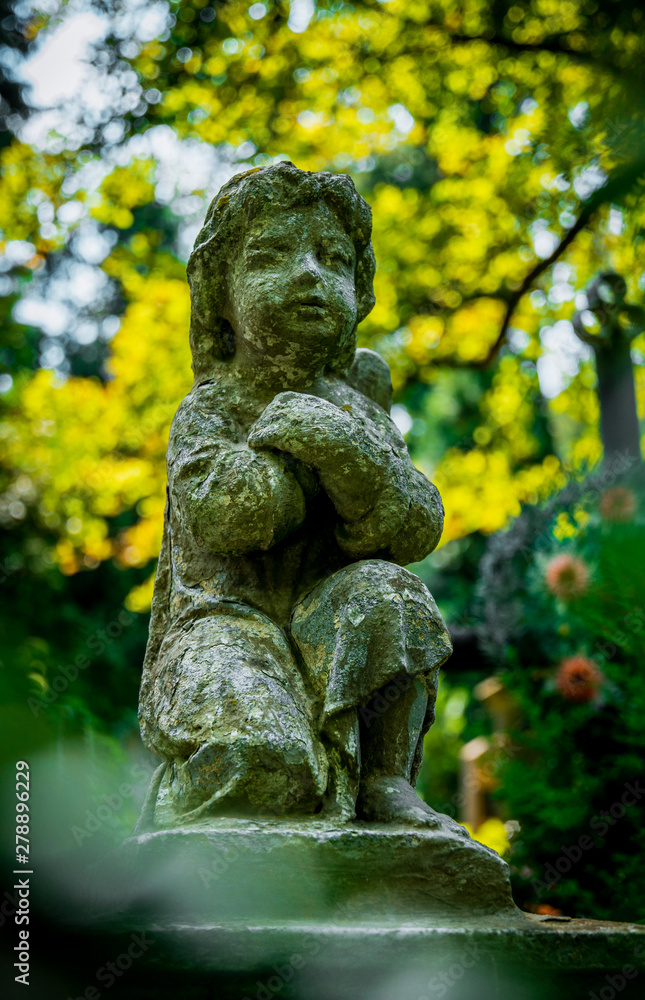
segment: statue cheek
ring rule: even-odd
[[[275,301],[275,297],[272,293],[272,286],[267,283],[257,283],[253,288],[248,290],[249,294],[245,295],[242,304],[242,308],[247,321],[254,323],[264,323],[267,317],[271,312],[271,306]]]
[[[347,288],[346,287],[342,302],[344,302],[342,306],[344,314],[347,318],[353,322],[355,322],[357,314],[357,301],[354,289],[352,288]]]

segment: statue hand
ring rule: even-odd
[[[251,448],[271,448],[287,451],[303,461],[309,459],[309,464],[313,464],[313,456],[321,447],[325,436],[333,432],[336,420],[336,414],[340,413],[337,407],[325,400],[312,395],[288,391],[277,394],[250,429],[247,442]]]
[[[368,419],[357,416],[317,396],[293,392],[282,392],[275,397],[252,427],[247,442],[252,449],[270,448],[288,452],[305,464],[315,469],[323,487],[344,520],[355,521],[365,516],[376,503],[381,492],[390,482],[393,471],[390,464],[396,459],[391,448]]]

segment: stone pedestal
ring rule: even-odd
[[[399,921],[284,922],[274,925],[252,922],[241,925],[183,924],[153,925],[149,932],[155,943],[154,959],[159,971],[191,973],[218,987],[214,995],[220,1000],[229,997],[262,1000],[285,997],[295,1000],[436,1000],[442,996],[454,1000],[612,1000],[617,996],[630,1000],[643,997],[645,974],[645,928],[634,925],[595,921],[545,918],[519,913],[515,915],[474,917],[460,921],[416,918]]]
[[[468,915],[514,913],[507,866],[496,853],[470,838],[464,829],[449,818],[441,815],[438,829],[402,827],[388,824],[360,823],[336,826],[327,822],[259,822],[230,819],[211,820],[199,825],[141,834],[126,841],[119,857],[131,902],[151,907],[154,912],[193,921],[199,916],[217,923],[236,921],[319,921],[381,919],[397,920],[416,915],[423,918]]]
[[[143,834],[129,839],[118,853],[93,872],[95,932],[127,943],[133,932],[146,935],[147,950],[128,986],[135,998],[144,981],[152,996],[162,995],[229,1000],[428,1000],[448,996],[452,1000],[579,1000],[641,997],[645,975],[645,929],[634,925],[534,916],[520,912],[512,902],[506,864],[493,852],[468,838],[454,822],[443,816],[438,830],[355,823],[340,828],[324,822],[287,823],[215,819],[201,825]]]

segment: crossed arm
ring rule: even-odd
[[[306,517],[306,496],[317,479],[332,502],[340,518],[335,532],[339,546],[352,558],[358,559],[380,554],[402,565],[422,558],[438,544],[443,522],[443,510],[437,489],[412,465],[404,442],[385,413],[376,422],[363,414],[347,411],[319,397],[287,391],[276,396],[250,430],[247,442],[236,445],[208,421],[186,432],[186,446],[177,446],[172,471],[172,490],[178,501],[179,515],[199,545],[225,555],[268,549],[298,528]],[[198,448],[190,447],[190,440],[200,442]]]
[[[438,491],[413,465],[401,436],[385,413],[376,420],[362,414],[345,410],[319,397],[290,392],[278,394],[250,431],[248,442],[252,449],[276,449],[290,454],[313,469],[339,515],[336,537],[341,548],[355,559],[382,553],[402,565],[422,558],[438,544],[443,522],[443,510]]]

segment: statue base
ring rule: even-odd
[[[530,915],[519,911],[515,914],[439,920],[411,918],[394,923],[376,918],[372,921],[327,923],[286,921],[276,925],[253,921],[244,925],[184,924],[157,925],[150,928],[157,976],[175,977],[183,996],[187,982],[196,981],[216,985],[216,1000],[349,1000],[482,1000],[582,1000],[642,1000],[645,969],[645,927],[631,924]]]
[[[507,864],[493,851],[470,838],[465,830],[447,816],[438,816],[442,824],[436,829],[358,822],[340,826],[324,821],[256,821],[236,819],[211,819],[196,825],[139,834],[126,841],[120,854],[129,893],[160,916],[164,912],[193,921],[199,916],[218,922],[260,920],[360,920],[381,914],[392,921],[411,914],[434,916],[515,913]]]
[[[91,874],[95,919],[84,928],[105,944],[113,936],[112,950],[129,945],[136,931],[148,950],[127,983],[134,1000],[141,985],[166,990],[158,995],[208,996],[214,987],[219,1000],[271,1000],[276,996],[291,1000],[429,1000],[450,994],[450,1000],[530,1000],[596,996],[608,1000],[610,988],[624,1000],[642,995],[642,971],[645,967],[645,928],[634,925],[529,915],[518,910],[512,902],[507,866],[498,855],[469,838],[446,816],[437,830],[358,822],[339,827],[323,821],[262,822],[216,818],[198,825],[135,835]]]

